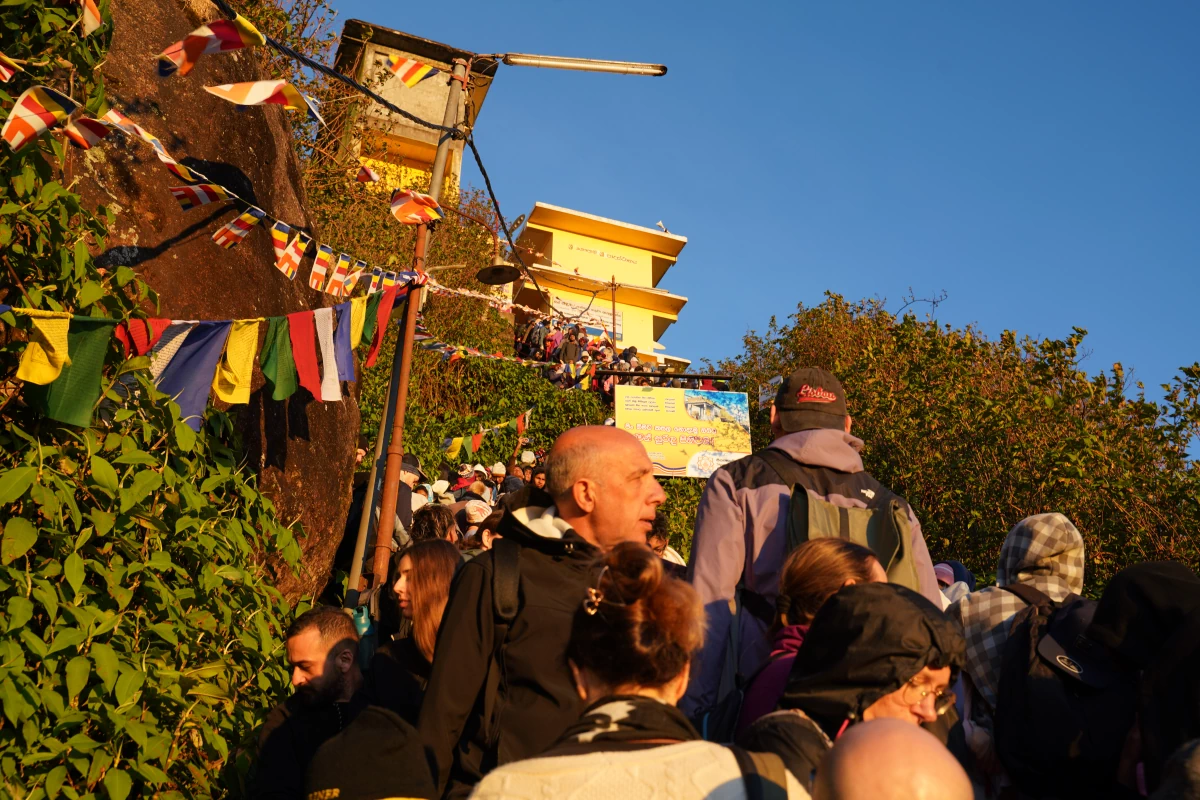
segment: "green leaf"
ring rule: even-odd
[[[94,525],[97,536],[105,536],[114,526],[115,517],[111,514],[94,508],[89,514]]]
[[[112,691],[118,677],[119,660],[114,650],[108,644],[94,641],[91,646],[90,653],[95,662],[96,671],[104,685],[106,691]]]
[[[97,455],[91,457],[90,461],[93,480],[102,488],[106,489],[114,497],[120,487],[118,475],[112,465],[105,459]]]
[[[66,684],[69,698],[73,699],[80,693],[86,684],[91,671],[91,664],[88,658],[81,656],[76,656],[69,661],[66,667]]]
[[[103,285],[95,281],[87,280],[79,291],[78,307],[85,308],[98,300],[106,294]]]
[[[30,521],[20,517],[13,517],[5,523],[3,539],[0,543],[0,564],[7,565],[27,552],[37,540],[37,534],[36,530]]]
[[[122,364],[118,371],[118,375],[123,375],[130,372],[149,369],[151,364],[150,356],[139,356],[128,359]]]
[[[64,561],[64,576],[74,592],[78,594],[85,577],[85,567],[83,558],[76,552],[72,552]]]
[[[123,705],[129,701],[140,689],[143,684],[146,677],[145,673],[137,671],[131,670],[120,675],[116,683],[116,698],[119,705]]]
[[[19,595],[14,595],[9,598],[7,605],[8,623],[7,630],[11,632],[23,627],[32,617],[34,609],[33,603],[26,597]]]
[[[0,505],[11,503],[20,498],[33,483],[37,475],[37,467],[24,466],[8,470],[0,475]]]
[[[48,651],[47,656],[52,654],[69,648],[76,647],[84,641],[86,637],[85,632],[77,628],[67,628],[56,633],[54,640]]]
[[[45,789],[47,796],[47,800],[54,800],[58,795],[67,776],[67,767],[63,765],[59,765],[50,770],[46,778],[45,785]]]
[[[138,472],[129,488],[121,490],[121,511],[125,512],[145,500],[148,496],[162,485],[163,479],[159,473],[148,470]]]
[[[103,780],[104,789],[111,800],[126,800],[132,788],[132,781],[127,772],[117,769],[109,769],[105,774]]]
[[[176,422],[173,429],[176,443],[179,448],[186,452],[191,452],[196,442],[196,435],[190,426],[182,422]]]

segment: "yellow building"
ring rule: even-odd
[[[473,64],[474,53],[352,18],[344,25],[334,63],[335,69],[368,86],[388,101],[422,119],[439,124],[443,122],[450,85],[449,79],[455,59],[464,59],[473,65],[468,77],[466,97],[459,108],[459,118],[473,128],[497,68],[494,59]],[[355,137],[356,124],[347,125],[341,145],[353,149],[361,162],[378,172],[387,188],[406,188],[428,182],[438,142],[438,132],[412,122],[371,101],[362,101],[354,109],[364,128],[360,139]],[[386,70],[387,58],[394,55],[414,59],[439,69],[440,73],[409,87]],[[450,143],[445,190],[451,194],[458,194],[464,143],[456,139]]]
[[[618,350],[634,345],[641,361],[685,370],[691,361],[666,354],[659,341],[687,302],[687,298],[656,288],[669,268],[674,264],[687,241],[685,237],[538,202],[534,206],[517,241],[521,257],[532,272],[542,292],[529,279],[514,283],[513,301],[552,314],[578,318],[592,334],[615,333]]]

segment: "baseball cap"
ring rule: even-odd
[[[776,396],[775,407],[781,427],[788,433],[820,428],[843,429],[848,412],[843,387],[833,375],[819,368],[804,368],[795,371],[783,381]]]
[[[502,462],[498,462],[491,467],[491,473],[494,475],[505,475],[507,471],[505,466]]]
[[[367,706],[347,728],[323,744],[313,758],[308,770],[306,798],[336,797],[342,800],[375,800],[379,798],[421,798],[435,796],[435,788],[421,742],[414,727],[392,711],[376,706]],[[386,768],[362,768],[363,764],[386,765]]]
[[[402,458],[401,466],[402,470],[416,474],[422,483],[427,483],[428,479],[422,470],[421,463],[415,454],[405,453]]]

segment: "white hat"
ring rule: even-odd
[[[469,524],[478,524],[488,517],[492,512],[492,508],[486,503],[476,500],[472,500],[467,503],[464,509],[466,519]]]
[[[536,456],[531,450],[526,450],[521,453],[520,459],[523,464],[533,464],[536,460]]]
[[[473,473],[477,472],[480,473],[488,474],[488,470],[484,466],[480,464],[476,464],[472,469]]]
[[[506,468],[504,464],[500,462],[498,462],[491,467],[491,473],[494,475],[506,475]]]
[[[443,479],[437,481],[432,484],[431,488],[434,495],[444,494],[448,490],[450,485],[448,481]]]

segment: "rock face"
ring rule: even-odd
[[[247,51],[204,56],[187,77],[157,78],[155,55],[199,26],[222,16],[208,0],[114,0],[112,49],[102,68],[110,104],[160,139],[172,156],[294,227],[312,232],[291,140],[289,112],[276,105],[239,108],[202,90],[204,86],[266,79]],[[275,316],[334,304],[333,298],[307,288],[307,274],[315,242],[295,281],[276,271],[268,225],[259,225],[236,247],[228,251],[211,242],[211,234],[238,213],[231,203],[218,203],[182,211],[168,189],[183,183],[161,164],[148,144],[114,133],[100,147],[72,156],[68,168],[88,204],[108,204],[117,214],[103,263],[130,266],[160,294],[159,316],[180,319],[228,319]],[[318,402],[302,388],[284,403],[271,400],[257,365],[250,404],[233,408],[250,468],[258,470],[260,486],[274,501],[284,522],[300,521],[308,535],[299,540],[304,551],[300,576],[280,573],[276,586],[290,598],[319,592],[325,585],[348,510],[359,419],[356,385],[342,402]]]

